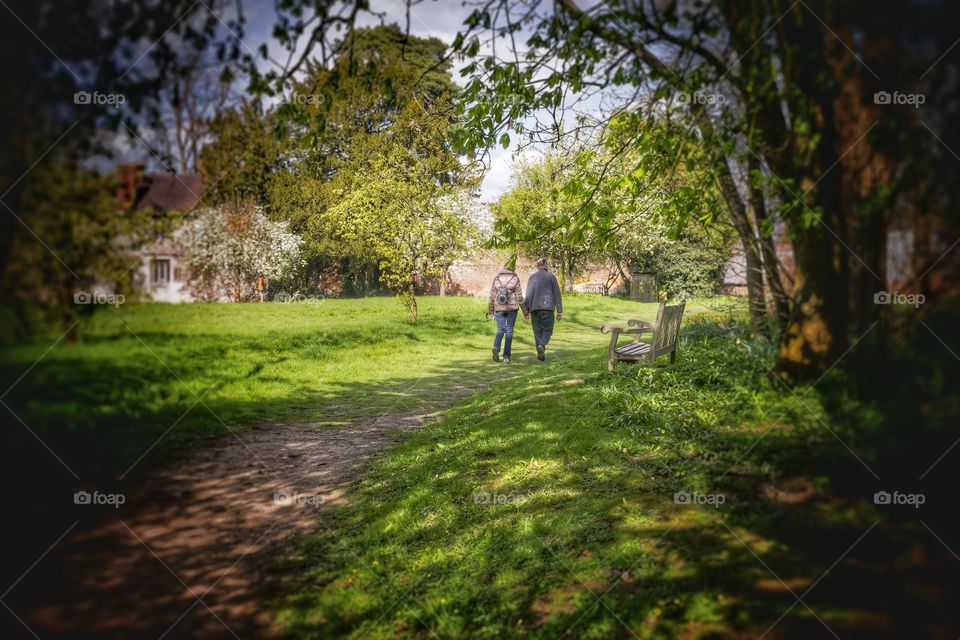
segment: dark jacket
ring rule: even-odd
[[[536,272],[531,275],[528,281],[526,302],[524,306],[527,311],[538,310],[555,310],[562,314],[562,300],[560,288],[556,276],[542,267]]]

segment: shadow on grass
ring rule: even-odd
[[[333,527],[308,538],[281,568],[286,580],[270,588],[290,638],[366,637],[701,638],[953,638],[960,627],[957,611],[948,605],[960,565],[913,514],[893,519],[872,504],[875,481],[835,438],[858,441],[830,415],[811,417],[805,409],[783,411],[783,419],[731,429],[702,430],[682,406],[664,407],[671,429],[682,436],[659,444],[653,431],[637,432],[608,422],[602,354],[552,364],[479,394],[439,424],[391,450],[357,486],[352,503],[337,513]],[[677,490],[724,496],[720,506],[675,504]],[[937,520],[949,512],[941,505],[924,513]],[[821,418],[832,422],[836,435],[820,424]],[[833,484],[857,490],[836,493]]]
[[[624,379],[606,375],[603,349],[584,356],[562,339],[544,366],[523,353],[514,364],[536,365],[450,411],[448,418],[388,452],[357,485],[350,505],[321,520],[325,530],[306,539],[261,589],[293,637],[531,637],[756,638],[850,638],[957,637],[958,613],[948,600],[956,591],[959,562],[946,547],[960,548],[952,513],[955,467],[946,463],[930,472],[924,510],[879,510],[870,501],[875,490],[911,490],[905,479],[949,448],[954,434],[945,428],[920,442],[903,437],[920,412],[903,410],[904,397],[933,398],[918,381],[907,386],[876,416],[863,412],[843,386],[812,395],[822,412],[784,400],[770,411],[751,412],[772,399],[771,390],[734,381],[709,367],[710,359],[736,364],[737,353],[728,345],[701,361],[686,343],[676,366],[662,370],[630,369]],[[102,344],[129,349],[129,359],[64,357],[41,361],[5,399],[84,480],[103,491],[125,490],[124,483],[111,482],[177,420],[176,426],[128,477],[131,484],[173,452],[229,435],[219,416],[233,429],[254,429],[293,418],[326,428],[383,413],[422,410],[456,387],[510,372],[484,362],[417,361],[408,370],[364,382],[316,384],[293,374],[270,373],[270,364],[293,356],[286,350],[248,339],[179,345],[177,337],[161,332],[147,336],[169,365],[198,395],[214,385],[202,404],[169,378],[173,375],[135,341],[104,337]],[[7,487],[29,486],[13,495],[13,512],[27,525],[10,529],[4,576],[11,585],[74,520],[82,521],[68,538],[127,513],[93,512],[71,505],[78,483],[23,426],[13,422],[5,430]],[[141,588],[165,596],[126,612],[136,636],[160,635],[192,601],[173,577],[150,557],[128,565],[110,588],[117,594]],[[17,612],[61,597],[60,582],[82,581],[57,562],[54,552],[4,597]],[[195,513],[201,526],[194,541],[162,550],[174,571],[211,583],[200,549],[217,547],[217,540],[204,540],[203,519],[218,517],[216,510]],[[198,604],[203,619],[167,637],[217,637],[227,632]],[[675,504],[675,491],[724,495],[721,506]],[[41,637],[99,637],[68,627],[45,630]],[[168,512],[148,503],[136,507],[151,522],[162,523]],[[714,406],[728,418],[743,410],[743,420],[713,424],[704,408]],[[895,413],[901,429],[880,443],[887,411]],[[300,354],[321,357],[306,333],[295,338]],[[702,400],[693,406],[674,390],[683,379]],[[211,480],[232,487],[246,482],[240,473]],[[486,354],[488,337],[470,337],[470,347]],[[107,615],[111,605],[91,598],[88,606]],[[884,482],[880,484],[852,454],[860,455]],[[26,367],[4,370],[11,384]],[[254,553],[249,560],[260,566],[273,558]],[[930,365],[932,379],[948,364]],[[2,637],[30,637],[25,628]],[[880,389],[894,388],[884,375]],[[242,603],[210,601],[228,608]]]
[[[394,370],[367,382],[288,382],[267,393],[278,378],[269,371],[276,358],[256,343],[223,345],[212,339],[205,347],[176,350],[175,335],[145,332],[139,335],[164,356],[163,364],[132,337],[126,343],[109,337],[91,339],[78,351],[69,347],[37,363],[3,400],[26,424],[9,421],[3,433],[4,486],[24,488],[11,494],[8,508],[20,525],[7,531],[2,580],[11,588],[3,600],[45,638],[160,637],[193,605],[170,637],[220,637],[230,634],[205,605],[213,606],[235,631],[249,637],[263,637],[269,624],[255,601],[220,596],[225,584],[200,605],[164,564],[199,593],[219,581],[234,560],[252,549],[261,529],[244,530],[244,511],[262,508],[244,497],[252,491],[270,495],[284,488],[260,472],[253,456],[233,473],[208,478],[221,497],[197,501],[197,496],[183,494],[176,478],[154,472],[180,452],[222,440],[225,446],[237,444],[233,434],[272,433],[270,427],[293,420],[300,429],[319,431],[344,427],[385,414],[413,414],[437,409],[466,394],[474,386],[511,373],[486,362],[419,362],[400,375]],[[118,507],[74,504],[74,491],[128,495],[127,503]],[[12,615],[4,614],[3,638],[33,637]],[[243,562],[263,569],[276,555],[277,548],[253,551]],[[237,526],[252,539],[218,538],[224,519],[237,519]],[[164,528],[174,518],[183,536],[153,539],[149,532]],[[143,548],[126,523],[151,541],[162,561]],[[312,530],[322,523],[315,514],[298,523],[301,531]],[[385,446],[381,438],[339,455],[360,456],[366,446]],[[233,584],[242,579],[237,570],[227,580]],[[134,355],[116,358],[120,346]],[[94,573],[89,563],[109,567]],[[5,377],[15,381],[10,367]]]

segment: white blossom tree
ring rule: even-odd
[[[236,302],[252,298],[256,295],[258,279],[263,278],[265,284],[292,276],[303,263],[301,255],[301,239],[289,231],[287,222],[276,222],[268,219],[261,208],[248,201],[236,201],[216,207],[202,209],[180,230],[179,240],[184,252],[183,260],[188,275],[187,286],[194,295],[203,300],[214,300],[226,297]]]

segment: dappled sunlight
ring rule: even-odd
[[[805,602],[845,638],[855,629],[891,623],[849,585],[907,575],[922,587],[945,552],[908,543],[879,527],[820,584],[816,581],[873,520],[872,506],[834,494],[818,468],[852,464],[825,424],[840,431],[820,386],[789,390],[765,376],[771,350],[741,334],[729,320],[692,319],[681,333],[681,356],[673,366],[621,366],[612,374],[605,372],[604,339],[588,340],[588,318],[606,321],[631,303],[591,300],[581,322],[562,325],[548,361],[509,368],[489,360],[487,325],[464,319],[473,332],[457,347],[454,336],[424,330],[416,341],[395,330],[344,336],[350,347],[336,347],[335,330],[317,339],[274,332],[270,355],[254,357],[254,343],[181,347],[171,334],[144,337],[156,357],[134,337],[97,338],[52,354],[34,370],[35,381],[70,389],[81,376],[112,401],[116,381],[139,380],[139,391],[115,403],[101,398],[77,418],[77,430],[44,431],[68,452],[104,451],[97,463],[122,472],[148,451],[129,479],[154,478],[145,497],[131,495],[122,519],[195,591],[215,586],[209,603],[219,616],[280,626],[299,637],[487,636],[572,637],[680,637],[760,635],[794,603],[794,592],[817,585]],[[101,629],[132,625],[157,631],[191,605],[192,595],[112,517],[85,526],[82,546],[64,546],[66,563],[93,564],[79,585],[88,594],[112,593],[118,609],[93,611],[85,597],[71,596],[55,607],[40,597],[28,617],[53,630],[99,614]],[[768,637],[817,637],[827,630],[804,606],[796,605]],[[10,399],[39,425],[51,424],[78,399],[24,402],[13,393]],[[199,605],[180,624],[186,633],[220,624]],[[271,498],[280,491],[316,497],[320,510],[297,504],[281,508]],[[171,454],[225,436],[216,449],[200,448],[172,466],[157,466]],[[128,612],[145,591],[158,616],[136,620]],[[146,449],[197,400],[205,402],[183,416],[157,451]],[[99,423],[105,438],[90,442],[83,427]],[[244,552],[247,559],[217,585],[218,577]],[[262,541],[245,535],[280,521]],[[142,588],[130,589],[130,575],[151,575]],[[368,474],[354,475],[363,460],[373,460]],[[473,303],[443,303],[471,314]],[[171,381],[163,362],[185,379]]]
[[[817,419],[829,419],[816,392],[790,396],[762,374],[768,352],[747,343],[721,361],[714,359],[717,339],[726,344],[728,327],[716,334],[692,331],[676,367],[628,367],[611,377],[602,371],[602,358],[588,350],[491,386],[448,412],[443,420],[391,450],[358,485],[353,502],[339,511],[337,532],[321,533],[300,549],[317,574],[349,575],[355,568],[330,561],[340,544],[364,549],[405,582],[363,594],[363,605],[377,623],[352,624],[347,613],[358,609],[349,593],[303,583],[290,585],[290,595],[278,602],[291,631],[303,635],[493,635],[559,638],[573,626],[578,637],[682,637],[760,635],[787,611],[770,637],[817,637],[827,630],[800,604],[792,609],[796,593],[811,587],[861,531],[850,505],[826,494],[815,479],[796,472],[814,449],[823,461],[843,460]],[[855,597],[839,597],[836,589],[819,583],[808,602],[818,615],[848,632],[865,608]],[[678,503],[677,491],[723,498],[703,503]],[[862,570],[842,562],[831,570],[836,578]],[[394,607],[396,593],[407,589],[406,608]],[[836,604],[831,609],[817,604],[818,590]],[[329,622],[318,629],[305,621],[320,618]],[[829,537],[804,538],[817,527]]]

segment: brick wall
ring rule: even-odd
[[[456,295],[465,295],[488,296],[493,279],[502,267],[508,256],[489,251],[479,253],[470,259],[456,263],[450,268],[447,289],[448,293]],[[604,283],[608,272],[601,267],[593,267],[577,276],[576,283]],[[516,270],[525,291],[528,277],[537,270],[533,261],[520,257],[517,261]],[[618,279],[612,288],[615,293],[622,285]]]

